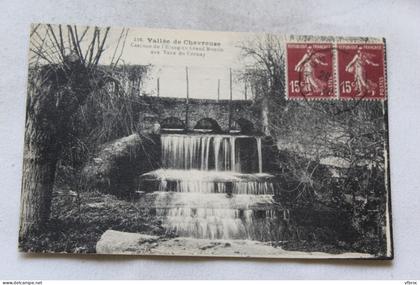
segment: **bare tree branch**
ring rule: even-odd
[[[62,54],[64,55],[65,53],[64,42],[62,33],[62,29],[61,25],[59,25],[59,29],[60,43],[60,49]]]
[[[105,31],[105,34],[103,38],[99,48],[98,49],[93,65],[97,65],[100,58],[104,50],[104,45],[109,33],[110,27],[107,27]],[[99,37],[98,39],[98,45],[99,43]]]
[[[47,25],[50,31],[51,35],[52,35],[57,48],[60,52],[62,58],[63,60],[65,56],[63,51],[60,47],[60,45],[58,41],[54,31],[51,25],[47,24],[49,25]]]
[[[72,44],[71,46],[73,50],[78,56],[80,58],[82,58],[82,56],[79,52],[78,48],[77,47],[76,39],[73,32],[72,28],[69,24],[67,27],[71,38],[71,44]]]
[[[129,29],[126,29],[126,31],[124,39],[121,50],[120,49],[120,53],[114,65],[114,67],[118,64],[121,58],[125,47],[126,41],[128,35]]]
[[[111,66],[115,65],[114,64],[114,60],[118,49],[123,36],[125,31],[125,29],[123,28],[118,39],[117,44],[114,50],[111,60]]]
[[[37,30],[40,26],[40,24],[38,24],[31,30],[30,37],[32,37],[33,35]]]
[[[75,40],[76,48],[78,51],[79,56],[83,63],[86,63],[83,61],[85,61],[83,57],[83,55],[80,45],[80,41],[78,37],[78,34],[76,25],[74,25],[74,31],[76,42]]]
[[[96,26],[94,30],[94,35],[90,45],[89,58],[89,60],[87,62],[88,65],[91,65],[94,52],[95,43],[97,36],[98,38],[98,32],[99,30]]]
[[[86,27],[81,36],[79,40],[79,43],[82,41],[89,29],[89,27]]]

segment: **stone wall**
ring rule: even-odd
[[[185,123],[186,119],[186,112],[187,108],[185,99],[180,98],[156,97],[142,97],[140,104],[148,110],[148,112],[141,112],[139,120],[142,121],[150,121],[158,123],[169,117],[175,117],[181,120]],[[229,130],[229,100],[190,99],[188,106],[188,129],[192,130],[199,120],[205,118],[210,118],[215,120],[224,132]],[[231,104],[232,123],[237,120],[244,119],[251,122],[255,130],[261,130],[262,128],[260,119],[261,115],[260,109],[254,105],[252,101],[238,100],[233,100]]]

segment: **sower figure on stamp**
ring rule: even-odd
[[[315,69],[316,65],[320,65],[327,66],[328,64],[322,61],[323,53],[314,53],[312,46],[308,46],[306,52],[300,61],[295,65],[295,71],[303,73],[303,82],[301,82],[303,91],[309,93],[321,93],[321,97],[323,94],[323,90],[327,83],[315,77]]]
[[[370,60],[374,57],[374,55],[362,51],[362,47],[358,47],[357,52],[351,61],[347,65],[345,70],[350,73],[353,73],[354,79],[355,88],[358,93],[356,96],[362,96],[366,93],[374,96],[377,85],[373,82],[367,78],[367,74],[365,66],[370,65],[377,67],[380,65]]]

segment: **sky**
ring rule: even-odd
[[[230,99],[230,88],[232,88],[232,99],[245,99],[245,84],[240,78],[240,73],[247,68],[255,66],[252,58],[243,58],[242,47],[256,42],[265,34],[203,31],[195,31],[160,29],[112,27],[109,32],[99,64],[108,65],[118,60],[118,64],[137,65],[147,65],[151,66],[142,86],[142,93],[153,96],[157,94],[157,80],[159,79],[160,86],[159,93],[160,97],[186,97],[186,75],[185,68],[188,67],[189,85],[189,92],[190,98],[217,99],[220,93],[220,99]],[[48,28],[42,24],[31,37],[31,44],[43,42],[42,38]],[[90,28],[81,44],[81,50],[86,51],[93,36],[93,28]],[[64,42],[71,40],[64,25],[62,30]],[[80,38],[86,27],[77,26],[78,34]],[[278,36],[280,40],[294,40],[292,36]],[[58,26],[51,26],[58,38],[59,32]],[[252,98],[251,89],[247,86],[247,98]],[[232,86],[230,86],[230,70],[232,70]],[[30,59],[35,54],[30,52]],[[218,94],[218,82],[220,82],[220,86]],[[381,39],[371,39],[381,42]],[[344,41],[350,39],[345,37]],[[353,38],[358,40],[362,38]],[[50,42],[54,41],[50,38]]]
[[[188,66],[189,88],[189,94],[190,98],[223,99],[230,99],[230,72],[228,67],[210,67]],[[186,98],[186,71],[185,66],[153,66],[150,71],[147,78],[144,82],[142,90],[147,94],[155,96],[157,92],[157,80],[159,77],[159,95],[163,97],[177,97]],[[238,78],[239,75],[237,70],[232,70],[232,99],[245,99],[245,89],[244,82]],[[247,98],[250,99],[250,89],[247,85]],[[218,93],[218,83],[220,80],[220,87]]]
[[[253,38],[256,34],[244,33],[173,30],[138,28],[129,29],[123,49],[123,41],[119,40],[122,32],[124,39],[127,31],[120,28],[111,28],[105,45],[105,50],[100,59],[100,64],[107,65],[119,58],[118,64],[143,65],[151,65],[147,77],[142,84],[142,92],[152,96],[157,94],[157,81],[159,77],[159,93],[161,97],[186,97],[186,72],[184,68],[188,67],[189,85],[190,98],[218,99],[218,82],[220,81],[219,95],[221,99],[230,99],[230,69],[232,69],[232,99],[245,99],[245,83],[239,79],[240,71],[253,62],[245,61],[241,54],[240,46]],[[86,50],[92,37],[93,29],[89,29],[85,36],[86,40],[82,41],[81,49]],[[66,27],[62,29],[64,40],[68,39]],[[79,37],[83,32],[85,27],[77,26]],[[45,32],[46,26],[37,29],[40,35]],[[250,98],[250,88],[247,86],[247,97]],[[58,26],[52,26],[56,32],[58,36]],[[33,39],[40,40],[34,34]],[[202,42],[206,42],[203,46]]]
[[[184,98],[186,94],[186,71],[184,67],[188,67],[189,87],[189,98],[195,98],[218,99],[218,83],[220,79],[219,99],[230,99],[230,69],[232,69],[232,99],[245,99],[244,82],[239,80],[238,70],[243,69],[246,63],[242,59],[239,45],[247,40],[253,34],[220,32],[208,32],[173,30],[139,29],[130,29],[128,34],[125,48],[121,59],[127,64],[151,64],[152,66],[143,85],[143,91],[148,94],[157,95],[157,81],[159,77],[159,96],[164,97],[179,97]],[[186,42],[201,41],[220,43],[218,47],[211,47],[220,51],[212,51],[188,50],[191,48],[200,47],[200,45],[183,44]],[[116,30],[110,42],[110,51],[117,43],[119,39],[114,36],[120,34]],[[154,46],[153,41],[164,40],[170,44],[158,44],[160,49],[148,48]],[[110,52],[104,56],[104,62],[110,62]],[[179,55],[179,49],[183,49],[185,55]],[[172,44],[177,40],[180,44]],[[151,53],[158,50],[159,54]]]

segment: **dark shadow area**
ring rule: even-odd
[[[210,118],[202,118],[204,119],[200,119],[196,124],[194,128],[194,131],[200,132],[213,133],[220,133],[222,132],[221,128],[218,123],[214,119]]]

